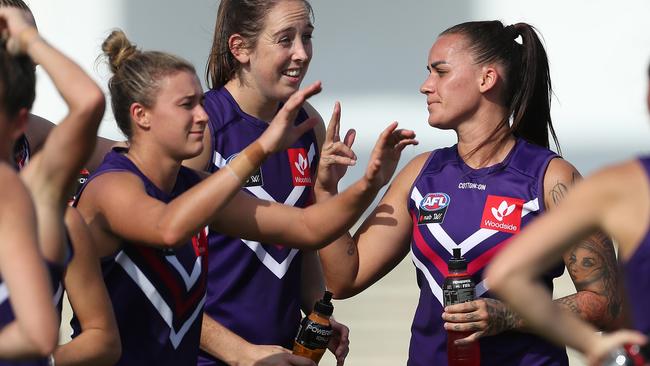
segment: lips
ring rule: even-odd
[[[291,69],[287,69],[282,72],[283,75],[292,78],[300,78],[300,77],[302,74],[302,69],[300,68],[289,68]]]

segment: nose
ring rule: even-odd
[[[423,83],[420,88],[420,93],[426,95],[434,92],[435,88],[433,73],[430,73]]]
[[[302,40],[298,39],[294,44],[294,48],[292,56],[292,60],[298,62],[305,62],[309,60],[311,56],[311,46],[307,44]]]
[[[209,117],[203,106],[199,104],[196,109],[194,115],[194,119],[195,123],[207,124]]]

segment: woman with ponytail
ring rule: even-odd
[[[304,0],[222,0],[219,5],[212,48],[208,61],[207,80],[211,89],[205,95],[205,106],[210,120],[204,142],[206,147],[200,156],[186,162],[187,166],[213,173],[265,131],[283,103],[298,89],[307,72],[312,56],[313,13],[309,2]],[[303,311],[308,314],[325,289],[319,260],[315,251],[299,250],[274,242],[251,242],[241,238],[210,232],[210,264],[206,313],[204,317],[200,365],[252,364],[270,354],[287,355],[292,347]],[[254,196],[298,207],[305,207],[312,203],[313,187],[325,131],[321,116],[306,102],[294,122],[301,125],[309,117],[317,118],[320,122],[286,150],[270,156],[246,183],[242,191]],[[348,351],[348,328],[332,320],[335,335],[329,345],[339,364],[343,363]],[[265,302],[265,311],[241,312],[242,305]],[[348,144],[354,138],[350,134]]]
[[[78,195],[76,205],[96,240],[105,284],[113,305],[121,340],[122,355],[117,365],[196,365],[207,284],[208,257],[207,229],[253,240],[266,240],[304,249],[318,249],[340,235],[354,223],[393,173],[402,149],[413,142],[413,131],[396,130],[395,123],[386,128],[378,140],[365,176],[335,198],[323,203],[300,209],[254,198],[239,192],[245,182],[268,156],[291,145],[318,121],[311,119],[297,125],[293,123],[305,99],[321,91],[319,82],[293,93],[262,134],[219,170],[205,179],[180,163],[198,155],[204,148],[203,137],[208,118],[203,107],[203,93],[193,66],[183,59],[166,53],[138,50],[121,31],[113,31],[101,46],[114,73],[109,82],[113,112],[118,125],[129,141],[128,149],[116,148],[107,155],[98,169],[90,176]],[[298,365],[314,365],[309,359],[292,355],[286,362]],[[264,311],[264,306],[257,302],[250,311]],[[78,327],[73,318],[73,330],[78,334]]]
[[[417,270],[420,299],[413,323],[408,365],[447,365],[447,331],[469,332],[470,336],[456,341],[458,345],[480,341],[481,365],[568,365],[565,350],[525,332],[526,324],[506,305],[492,296],[482,277],[484,267],[512,236],[546,210],[553,210],[579,175],[575,168],[549,149],[549,134],[559,148],[550,117],[551,84],[546,53],[534,28],[526,23],[505,26],[500,21],[478,21],[456,25],[442,32],[430,50],[427,62],[428,77],[419,90],[425,95],[429,114],[428,123],[434,128],[456,131],[458,142],[455,146],[434,150],[416,157],[400,172],[377,207],[353,237],[346,236],[320,251],[328,286],[340,298],[352,297],[374,283],[398,264],[410,251]],[[552,279],[561,275],[566,265],[577,289],[575,294],[556,300],[562,306],[601,328],[608,328],[618,316],[620,304],[616,289],[616,264],[611,242],[602,235],[595,235],[579,243],[564,254],[564,264],[558,263],[544,275],[544,285],[552,288]],[[442,285],[447,274],[447,263],[456,247],[469,263],[468,269],[476,284],[476,300],[462,304],[443,307]],[[331,171],[319,170],[319,179],[334,181],[340,179],[333,167]],[[329,192],[316,190],[317,202]],[[593,260],[593,266],[585,265],[586,258]]]

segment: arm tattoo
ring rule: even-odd
[[[354,255],[356,251],[356,243],[353,241],[355,240],[350,240],[348,245],[347,254],[350,256]]]
[[[558,181],[554,187],[549,192],[554,204],[558,205],[561,200],[565,197],[568,191],[568,190],[567,186],[563,183]]]
[[[486,305],[486,309],[488,313],[488,325],[484,332],[484,335],[493,335],[520,327],[522,322],[520,317],[509,307],[502,302],[491,298],[485,298]]]
[[[565,258],[565,263],[578,292],[575,296],[566,297],[566,301],[561,301],[562,304],[567,305],[570,310],[580,315],[583,319],[593,322],[596,326],[606,327],[610,321],[616,320],[621,312],[621,300],[618,289],[618,267],[611,239],[599,232],[594,234],[571,249]]]

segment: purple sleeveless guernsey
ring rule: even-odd
[[[459,155],[456,146],[433,151],[413,184],[408,205],[413,224],[411,247],[412,259],[417,269],[417,279],[420,290],[419,302],[413,322],[408,365],[413,366],[447,365],[446,334],[441,316],[443,309],[442,285],[447,274],[447,261],[452,257],[452,248],[461,248],[462,255],[468,260],[468,272],[475,278],[477,296],[490,297],[482,277],[484,268],[509,238],[537,216],[544,210],[543,181],[549,161],[557,156],[553,152],[518,139],[514,147],[503,162],[487,168],[473,169],[466,165]],[[510,331],[494,336],[481,338],[481,366],[506,366],[569,365],[564,348],[559,348],[534,335]],[[562,274],[565,266],[559,265],[544,276],[544,283],[552,289],[552,279]]]
[[[121,249],[112,255],[102,258],[101,263],[104,280],[113,306],[122,343],[122,355],[117,365],[153,365],[160,366],[195,365],[199,348],[202,313],[205,300],[207,269],[207,231],[203,230],[184,246],[177,249],[158,249],[123,240]],[[200,178],[190,169],[181,166],[174,188],[170,194],[162,192],[124,155],[114,150],[107,154],[101,165],[89,178],[84,187],[96,177],[104,173],[122,171],[130,172],[140,178],[148,195],[165,203],[169,202],[199,182]],[[74,332],[73,337],[80,333],[79,323],[74,317],[71,323]],[[83,187],[78,198],[83,197]]]
[[[252,344],[267,344],[291,347],[299,325],[300,317],[301,252],[297,250],[283,247],[281,243],[260,243],[210,232],[209,239],[210,254],[208,292],[205,313]],[[312,179],[318,155],[315,134],[311,131],[303,136],[289,149],[269,157],[258,171],[249,178],[243,191],[262,199],[299,207],[304,207],[311,203],[312,189]],[[213,159],[211,163],[211,171],[216,171],[263,133],[269,124],[243,112],[226,88],[206,92],[204,105],[210,119],[209,125],[212,136]],[[202,351],[199,357],[199,365],[226,365]],[[296,124],[303,122],[307,117],[306,111],[301,110],[296,120]]]
[[[627,299],[627,303],[631,312],[632,322],[631,326],[635,329],[647,335],[650,335],[650,316],[647,311],[650,307],[650,230],[649,230],[632,255],[623,265]],[[639,159],[650,180],[650,157],[643,157]],[[647,222],[638,224],[647,226]]]

